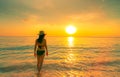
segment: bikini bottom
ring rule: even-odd
[[[45,50],[37,50],[37,55],[40,56],[44,54],[45,52]]]

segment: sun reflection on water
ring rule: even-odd
[[[72,47],[74,46],[74,37],[68,37],[67,41],[68,39],[68,48],[69,46],[68,52],[66,56],[65,62],[69,64],[71,64],[76,61],[75,54],[73,51]]]
[[[68,37],[68,45],[69,47],[73,47],[74,45],[74,37]]]

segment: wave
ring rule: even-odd
[[[53,49],[51,50],[62,49],[82,49],[86,50],[95,49],[109,49],[111,47],[86,47],[78,46],[74,47],[62,46],[58,46],[54,45],[56,46],[52,45],[48,45],[48,48],[49,50]],[[27,45],[25,46],[18,46],[14,47],[16,46],[12,47],[8,47],[0,48],[0,51],[7,50],[22,50],[33,49],[35,47],[32,45]]]
[[[1,71],[0,69],[0,73],[11,72],[11,71],[14,72],[12,71],[16,72],[20,72],[30,69],[34,69],[36,67],[32,64],[28,63],[23,63],[25,64],[12,65],[10,66],[0,67]]]
[[[111,47],[87,47],[77,46],[73,47],[63,46],[49,46],[49,48],[62,49],[89,49],[87,50],[92,49],[107,49]]]
[[[79,71],[91,71],[89,70],[96,71],[102,71],[111,72],[115,72],[113,71],[119,72],[120,70],[119,68],[115,69],[115,68],[110,69],[106,69],[94,68],[90,68],[88,67],[102,66],[100,65],[110,66],[119,67],[120,62],[117,60],[113,61],[103,62],[94,62],[89,64],[84,62],[83,63],[81,62],[77,63],[79,64],[68,65],[68,64],[64,62],[58,63],[53,63],[55,62],[51,63],[48,63],[43,65],[43,67],[45,70],[54,71],[68,71],[72,69],[72,70]],[[18,64],[9,66],[0,67],[1,71],[0,69],[0,73],[11,72],[21,72],[29,70],[34,70],[36,67],[37,66],[33,63],[26,62],[22,64]]]
[[[34,46],[32,45],[25,45],[27,46],[23,46],[11,47],[0,48],[0,51],[5,50],[24,50],[29,49],[33,49]]]
[[[70,49],[68,48],[77,49],[103,49],[107,47],[74,47],[62,46],[56,46],[50,45],[47,47],[51,48],[60,49],[58,48],[65,49]],[[32,45],[25,45],[27,46],[22,46],[10,47],[0,48],[0,50],[22,50],[29,49],[33,49],[34,46]]]

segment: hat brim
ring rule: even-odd
[[[40,35],[47,35],[45,34],[37,34]]]

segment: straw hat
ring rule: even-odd
[[[40,30],[39,35],[47,35],[43,32],[45,31],[41,31]]]

